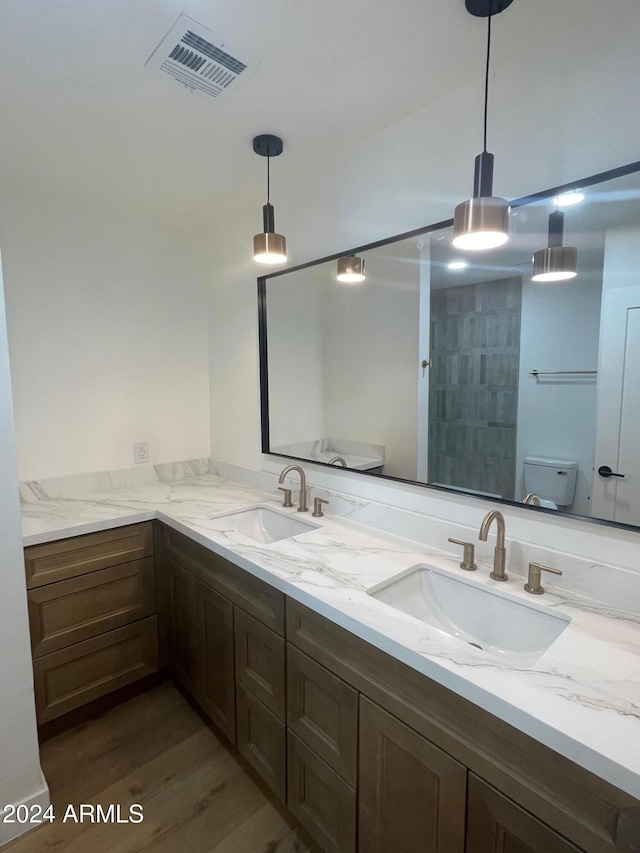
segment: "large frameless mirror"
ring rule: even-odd
[[[339,282],[337,256],[259,279],[263,452],[459,491],[496,500],[521,502],[532,492],[546,509],[640,526],[640,164],[633,164],[603,175],[514,202],[510,218],[510,240],[503,248],[484,252],[461,252],[452,246],[451,226],[435,226],[351,253],[364,260],[364,280],[356,283]],[[548,245],[571,250],[558,253],[544,251]]]

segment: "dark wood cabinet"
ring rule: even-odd
[[[25,567],[28,589],[75,577],[109,567],[144,558],[153,555],[153,534],[151,522],[142,522],[95,533],[87,534],[38,545],[29,546],[25,550]]]
[[[287,806],[325,853],[356,853],[356,792],[312,750],[290,731],[287,736],[288,752]],[[395,848],[395,853],[405,853],[399,848]],[[384,853],[392,853],[393,848],[388,848]]]
[[[282,802],[286,801],[286,726],[245,688],[238,683],[237,690],[237,745],[239,750],[271,789],[278,795]]]
[[[170,623],[171,637],[171,657],[173,673],[179,682],[190,692],[197,697],[196,629],[195,578],[190,572],[172,560],[167,561],[170,588],[171,619]]]
[[[41,724],[151,674],[161,666],[169,664],[178,680],[327,853],[451,853],[640,853],[640,802],[320,614],[287,597],[258,578],[165,525],[149,522],[25,549],[38,719]]]
[[[151,521],[27,547],[24,552],[37,715],[40,727],[138,682],[142,684],[159,668],[153,530]],[[44,736],[53,730],[48,725],[40,729]]]
[[[294,647],[288,644],[287,653],[287,723],[289,728],[355,789],[357,779],[358,707],[358,692]]]
[[[285,722],[285,640],[241,609],[235,607],[235,645],[236,679],[282,721]]]
[[[32,650],[34,659],[152,615],[156,612],[153,557],[148,557],[33,588],[28,591],[28,601]]]
[[[367,853],[464,853],[465,831],[466,768],[427,740],[368,700],[361,697],[360,710],[359,823],[359,852]]]
[[[39,724],[46,723],[147,676],[158,669],[157,621],[154,615],[38,658],[33,661],[37,719]]]
[[[493,788],[470,772],[469,776],[468,795],[467,836],[466,853],[580,853],[579,849]]]
[[[198,698],[201,705],[214,722],[229,739],[232,743],[236,743],[236,720],[233,629],[233,605],[228,600],[206,585],[196,579],[195,584],[195,648],[197,668],[197,684]]]

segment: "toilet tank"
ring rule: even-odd
[[[574,499],[578,466],[578,462],[574,460],[566,460],[541,457],[524,457],[524,480],[526,492],[531,492],[537,495],[542,499],[550,500],[559,506],[569,506]]]

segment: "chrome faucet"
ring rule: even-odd
[[[534,493],[528,493],[525,497],[522,502],[524,504],[530,504],[536,506],[541,506],[541,502],[539,497]]]
[[[283,484],[285,476],[294,471],[298,472],[300,475],[300,483],[298,512],[308,512],[307,499],[306,477],[303,469],[297,465],[289,465],[283,469],[278,480],[279,484]]]
[[[480,530],[479,539],[483,541],[487,541],[489,530],[494,519],[497,525],[497,540],[494,552],[494,566],[493,571],[489,574],[491,578],[498,581],[508,581],[508,576],[505,570],[506,551],[505,546],[505,523],[503,515],[498,511],[495,510],[488,513],[483,520]]]
[[[343,467],[347,467],[346,462],[342,457],[338,456],[334,456],[332,459],[330,459],[328,464],[332,465],[336,464],[341,466]]]

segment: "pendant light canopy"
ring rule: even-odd
[[[535,252],[533,258],[533,273],[532,280],[539,282],[557,282],[571,279],[577,277],[577,248],[562,246],[565,214],[557,209],[549,215],[548,247]]]
[[[286,240],[284,236],[275,232],[275,224],[274,209],[270,202],[270,158],[278,156],[283,152],[283,142],[279,137],[269,134],[263,134],[253,138],[253,149],[255,153],[267,158],[267,202],[263,207],[263,232],[254,236],[254,252],[253,257],[256,262],[264,264],[275,264],[282,263],[287,260],[286,245]]]
[[[359,283],[365,280],[365,263],[363,258],[352,255],[339,258],[337,262],[337,273],[336,277],[338,281],[346,283]]]
[[[508,241],[509,205],[505,199],[493,196],[493,176],[494,156],[487,151],[487,120],[492,17],[501,12],[511,4],[512,0],[466,0],[467,10],[474,16],[488,18],[487,50],[485,80],[484,119],[484,141],[483,152],[475,159],[474,197],[456,206],[454,217],[453,245],[460,249],[475,251],[496,248]]]

